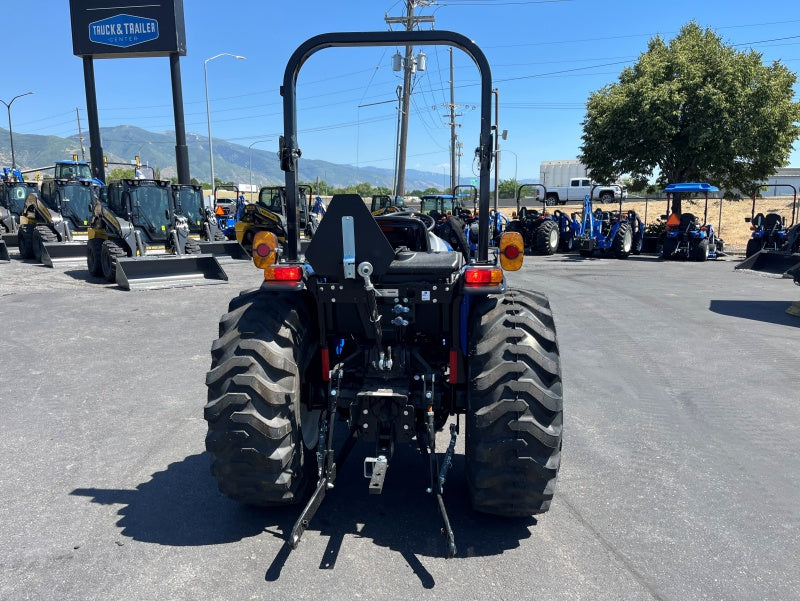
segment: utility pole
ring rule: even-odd
[[[79,138],[81,153],[81,160],[85,162],[85,157],[84,138],[82,134],[81,124],[80,120],[79,111],[78,107],[76,107],[76,112],[77,122],[79,133]]]
[[[397,166],[398,170],[396,188],[397,195],[403,196],[405,192],[405,179],[409,112],[410,112],[411,80],[412,73],[416,70],[416,64],[413,54],[413,47],[409,45],[405,47],[405,58],[403,62],[404,77],[400,126],[400,135]],[[406,0],[406,17],[385,17],[386,23],[390,25],[398,23],[405,25],[406,31],[412,31],[419,22],[435,22],[433,16],[415,16],[414,10],[417,5],[426,6],[430,4],[430,0]]]
[[[450,153],[451,155],[451,194],[454,194],[456,183],[456,142],[457,138],[456,133],[455,113],[454,84],[454,74],[453,51],[452,47],[449,48],[450,68],[450,115],[451,137]]]

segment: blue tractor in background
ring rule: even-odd
[[[228,240],[236,240],[236,231],[235,224],[240,220],[245,203],[243,195],[240,194],[238,186],[233,185],[223,184],[215,188],[214,193],[214,212],[217,226]],[[220,197],[221,190],[232,194],[232,197]]]
[[[619,259],[626,259],[631,253],[638,254],[642,249],[644,233],[643,223],[637,214],[633,211],[622,211],[622,192],[620,188],[620,202],[619,211],[593,210],[591,198],[592,192],[584,197],[583,210],[576,239],[576,246],[582,257],[592,257],[596,251],[606,256],[610,255]]]
[[[703,220],[699,220],[694,214],[690,213],[663,215],[661,219],[666,219],[666,232],[662,252],[663,259],[687,259],[699,262],[703,262],[709,259],[716,259],[722,244],[721,240],[717,239],[713,226],[707,222],[709,193],[719,191],[718,187],[705,183],[675,183],[668,185],[665,189],[669,203],[672,194],[703,194],[705,198],[705,206]]]
[[[787,225],[787,220],[777,212],[755,213],[756,201],[756,196],[754,192],[752,204],[751,216],[745,218],[745,222],[750,224],[751,238],[746,245],[746,257],[748,258],[763,250],[770,251],[782,251],[797,252],[797,250],[787,248],[787,243],[789,239],[789,232],[793,224]]]
[[[507,226],[507,231],[517,231],[522,235],[526,250],[546,255],[552,255],[558,250],[569,251],[573,250],[576,236],[580,224],[574,216],[569,216],[560,210],[548,211],[547,204],[547,190],[545,186],[540,184],[523,184],[517,189],[516,198],[516,216]],[[535,199],[541,198],[542,210],[530,209],[520,204],[525,188],[536,189]]]

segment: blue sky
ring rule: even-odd
[[[540,161],[577,157],[585,102],[590,93],[615,80],[622,67],[632,64],[656,33],[669,40],[690,19],[716,30],[728,43],[762,52],[765,61],[780,60],[791,70],[800,70],[800,14],[789,1],[675,0],[668,2],[573,0],[441,0],[416,12],[435,16],[435,28],[454,30],[475,40],[489,58],[496,87],[500,89],[500,129],[508,129],[508,139],[502,142],[501,179],[538,177]],[[208,0],[184,0],[188,53],[181,61],[187,132],[207,135],[203,66],[204,60],[222,52],[246,56],[244,61],[223,57],[207,63],[213,136],[264,150],[274,149],[282,126],[279,87],[286,61],[296,47],[311,36],[328,31],[386,30],[384,15],[402,16],[404,1],[387,0],[318,1],[232,0],[224,3]],[[396,121],[395,89],[403,80],[390,67],[395,48],[329,49],[314,55],[301,70],[298,84],[300,145],[305,157],[364,166],[393,168]],[[87,131],[82,61],[72,53],[68,0],[45,0],[41,2],[15,2],[4,11],[5,76],[0,83],[0,98],[6,101],[29,90],[35,94],[17,100],[12,107],[14,132],[66,136],[77,133],[76,106]],[[159,132],[173,129],[168,58],[95,60],[101,127],[128,124]],[[445,47],[426,47],[427,70],[415,77],[407,167],[433,171],[449,181],[449,128],[444,105],[449,102],[449,54]],[[473,171],[472,154],[478,140],[478,74],[470,59],[455,49],[455,102],[459,106],[458,133],[464,149],[460,175],[468,178]],[[800,166],[800,151],[793,151],[789,165]]]

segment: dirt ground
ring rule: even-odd
[[[743,220],[751,216],[753,205],[752,200],[743,200],[737,201],[729,200],[709,199],[707,221],[715,228],[718,237],[724,241],[727,249],[734,250],[744,250],[751,233],[749,224]],[[668,212],[666,199],[640,200],[624,201],[623,210],[634,210],[640,215],[646,226],[658,221],[660,216]],[[791,224],[793,199],[791,196],[770,197],[756,199],[755,213],[764,213],[775,212],[781,215],[787,224]],[[691,212],[702,219],[705,205],[705,200],[683,200],[683,212]],[[563,207],[557,207],[561,210],[580,211],[579,207],[574,205]],[[515,209],[507,208],[500,211],[510,216]],[[530,201],[524,204],[529,207],[540,207],[534,202]],[[607,206],[610,210],[612,205],[598,205],[594,208]],[[796,213],[795,222],[799,218]],[[720,201],[722,211],[720,215]]]

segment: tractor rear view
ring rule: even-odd
[[[549,510],[560,463],[562,420],[561,369],[553,316],[544,294],[509,288],[504,271],[520,269],[524,257],[520,233],[505,232],[494,249],[489,246],[489,188],[491,155],[491,74],[484,53],[467,37],[448,31],[328,33],[311,38],[297,49],[287,65],[282,88],[285,130],[279,154],[286,179],[286,237],[284,253],[274,232],[258,231],[253,238],[253,259],[265,276],[261,287],[233,299],[220,322],[220,337],[212,346],[205,417],[209,425],[205,444],[212,457],[211,469],[222,491],[240,502],[263,506],[297,504],[303,507],[288,540],[295,547],[327,494],[335,494],[335,476],[359,439],[368,492],[379,495],[392,474],[393,452],[400,444],[418,446],[425,460],[420,467],[432,502],[418,510],[440,513],[448,556],[456,555],[456,546],[443,495],[458,435],[466,431],[465,474],[473,507],[478,511],[504,516],[528,516]],[[297,180],[300,152],[296,139],[296,81],[301,65],[315,52],[333,46],[451,45],[464,50],[475,62],[481,74],[481,124],[479,140],[480,192],[476,250],[454,253],[435,233],[436,219],[413,209],[374,217],[360,195],[335,195],[305,254],[301,255],[297,207],[302,200]],[[437,446],[436,433],[447,428],[445,450]],[[345,442],[334,433],[346,429]]]
[[[698,262],[703,262],[709,259],[716,259],[723,242],[717,238],[714,228],[708,221],[708,209],[709,193],[719,192],[719,188],[706,183],[670,183],[665,189],[669,199],[672,194],[702,194],[705,199],[705,207],[702,222],[698,217],[691,213],[665,215],[661,218],[666,220],[666,232],[662,250],[663,259],[687,259]]]
[[[583,210],[579,223],[579,228],[576,238],[576,246],[582,256],[591,257],[597,252],[604,256],[612,256],[619,259],[626,259],[633,251],[637,254],[641,251],[644,233],[643,225],[637,214],[632,211],[624,212],[622,206],[623,195],[621,191],[619,211],[608,211],[600,209],[593,210],[591,193],[586,195],[584,199]]]

